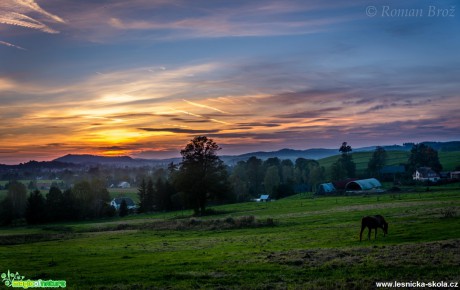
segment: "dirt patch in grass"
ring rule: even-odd
[[[45,241],[62,240],[66,240],[74,238],[76,235],[73,233],[54,233],[52,234],[28,234],[12,235],[8,235],[0,236],[0,245],[13,245],[31,243],[41,242]]]
[[[192,218],[184,220],[163,220],[140,224],[131,224],[123,223],[102,227],[95,227],[85,231],[92,232],[117,231],[132,230],[226,230],[248,228],[269,227],[277,225],[272,218],[263,219],[261,220],[257,219],[253,216],[242,216],[240,217],[230,217],[219,219],[204,219]]]
[[[337,249],[333,248],[329,249],[314,249],[300,250],[272,253],[268,254],[266,258],[269,263],[274,263],[302,267],[324,267],[325,265],[331,268],[342,267],[352,267],[358,264],[367,264],[380,265],[384,267],[413,266],[429,265],[434,266],[439,265],[457,267],[460,263],[460,240],[448,240],[443,241],[385,246],[372,246]]]

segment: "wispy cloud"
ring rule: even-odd
[[[60,23],[66,23],[62,18],[43,9],[33,0],[3,0],[0,3],[0,23],[10,25],[39,30],[48,33],[58,33],[59,31],[50,27],[43,22]],[[37,15],[35,18],[27,14],[33,14]]]
[[[0,41],[0,45],[2,45],[18,49],[22,50],[26,50],[26,49],[20,46],[12,44],[8,42],[2,41]]]
[[[338,1],[327,4],[319,4],[315,1],[301,1],[291,0],[282,2],[259,0],[247,2],[239,1],[220,2],[176,0],[172,1],[158,1],[135,0],[131,1],[111,1],[102,3],[89,1],[78,1],[64,4],[58,1],[52,2],[67,23],[66,30],[71,31],[74,36],[96,42],[129,42],[135,40],[165,40],[230,37],[250,37],[311,34],[336,29],[341,23],[353,21],[356,17],[344,16],[339,9],[352,5]],[[31,28],[39,29],[48,32],[58,31],[41,23],[17,19],[13,21],[23,26],[27,25]],[[63,23],[63,19],[42,9],[40,13],[51,21]],[[34,4],[21,9],[16,8],[21,15],[25,15],[25,9],[38,9]],[[324,11],[336,11],[329,16],[325,17]],[[6,0],[16,4],[21,0]]]
[[[205,105],[190,101],[184,99],[183,101],[189,104],[197,107],[204,108],[219,112],[225,114],[231,114],[229,113],[224,111],[217,108],[206,105]]]
[[[196,129],[176,128],[139,128],[139,130],[141,130],[149,132],[164,132],[177,133],[196,134],[203,134],[216,133],[220,131],[217,129],[205,130],[207,129]]]

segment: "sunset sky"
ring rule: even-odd
[[[177,156],[188,140],[197,135],[208,135],[224,148],[220,154],[237,154],[254,151],[269,151],[284,148],[303,149],[320,147],[337,149],[344,140],[354,147],[394,144],[407,142],[460,140],[460,7],[456,1],[350,1],[336,0],[262,1],[139,0],[122,1],[58,0],[0,0],[0,163],[10,164],[32,160],[50,160],[66,154],[128,155],[140,158],[163,158]]]

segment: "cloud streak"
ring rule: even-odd
[[[62,18],[43,9],[33,0],[3,0],[0,4],[0,23],[15,26],[38,30],[43,32],[52,34],[59,33],[59,31],[45,24],[44,21],[55,23],[66,23]],[[26,14],[34,13],[39,15],[39,18],[34,18]]]
[[[26,49],[20,46],[9,43],[4,41],[0,41],[0,45],[3,45],[9,47],[15,48],[21,50],[26,50]]]

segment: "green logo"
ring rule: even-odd
[[[9,269],[7,273],[3,273],[1,274],[2,282],[4,282],[6,286],[11,287],[14,281],[20,281],[24,279],[25,278],[24,276],[20,276],[18,272],[14,273],[10,273],[10,271]]]
[[[47,280],[47,281],[39,279],[40,280],[24,280],[25,277],[20,275],[18,272],[14,273],[9,271],[1,274],[2,282],[4,282],[6,287],[21,288],[25,289],[32,288],[66,288],[66,280]]]

